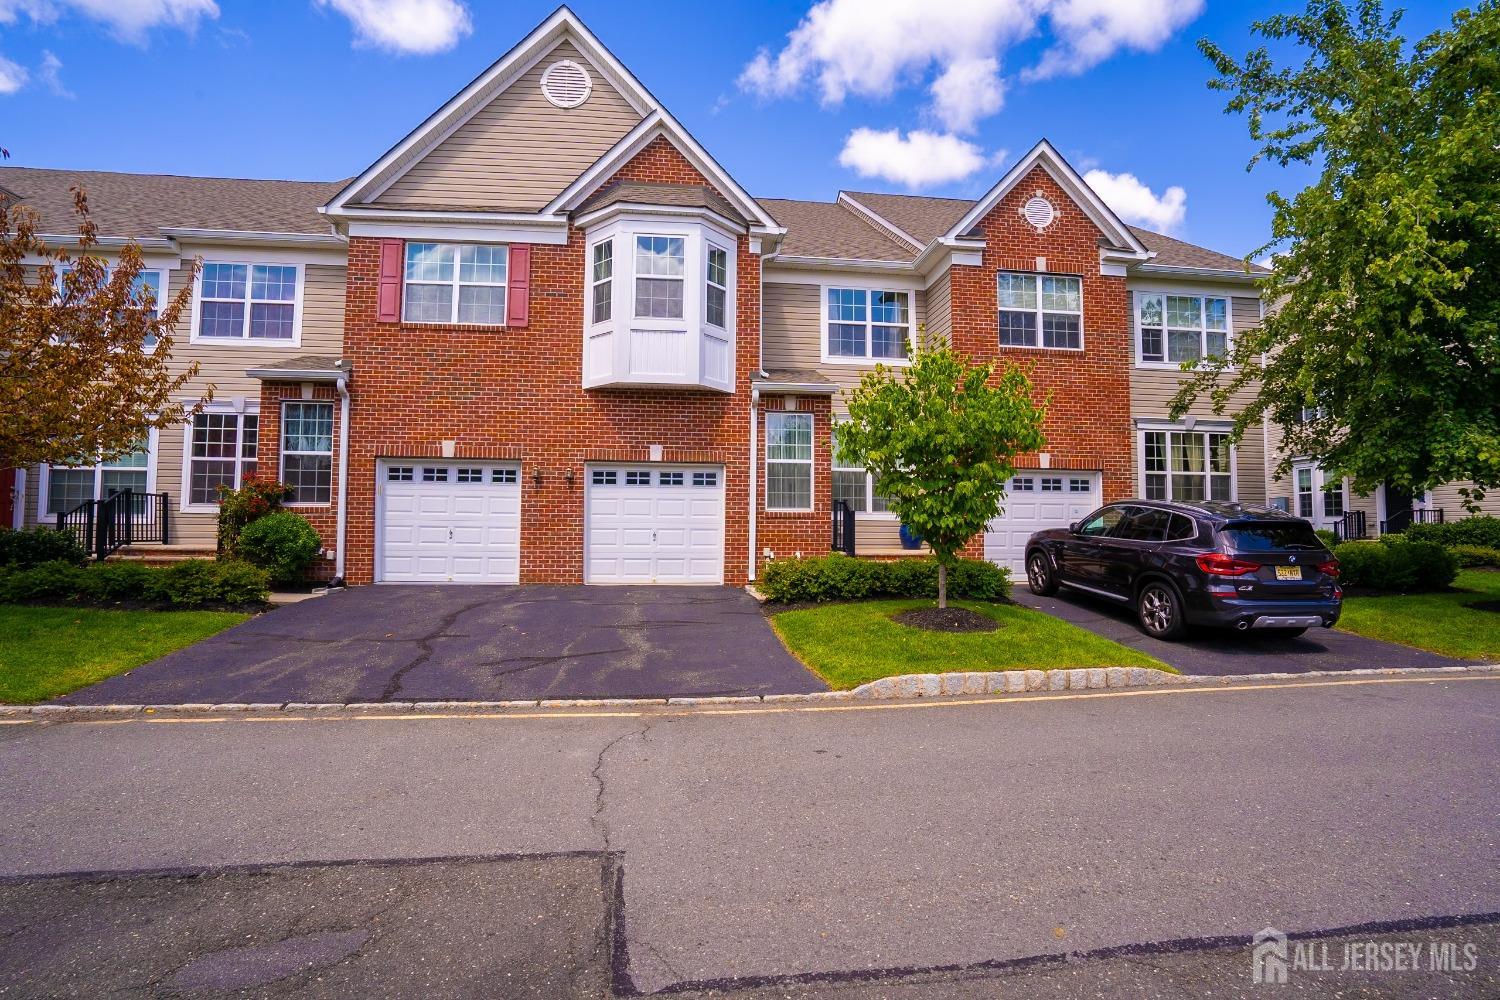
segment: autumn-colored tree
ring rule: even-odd
[[[172,370],[169,363],[176,324],[191,302],[191,280],[168,302],[157,303],[152,292],[136,282],[143,265],[141,248],[133,242],[122,247],[113,266],[97,256],[97,225],[90,219],[85,192],[73,188],[80,235],[76,253],[48,245],[36,235],[37,214],[0,198],[0,467],[23,467],[41,462],[64,463],[115,457],[136,448],[150,429],[181,423],[212,397],[212,387],[195,403],[175,399],[198,372],[197,362]]]

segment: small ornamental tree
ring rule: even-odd
[[[938,560],[938,608],[947,608],[947,573],[964,545],[1001,512],[1005,483],[1014,472],[1014,456],[1040,451],[1044,444],[1042,428],[1046,404],[1037,405],[1027,373],[1013,366],[973,365],[948,347],[920,351],[901,375],[881,365],[846,395],[850,419],[838,427],[837,442],[840,464],[863,467],[876,476],[889,508],[928,543]]]
[[[168,301],[158,302],[136,282],[143,265],[140,246],[125,244],[112,267],[97,256],[97,226],[91,221],[84,191],[73,189],[79,228],[77,253],[48,245],[36,234],[37,216],[31,209],[13,204],[0,192],[0,467],[24,467],[38,463],[70,463],[86,457],[112,458],[133,450],[151,429],[180,424],[202,405],[179,399],[199,364],[172,365],[173,333],[184,310],[190,307],[196,263],[189,269],[180,291]]]

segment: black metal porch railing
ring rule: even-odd
[[[102,560],[125,545],[152,542],[170,544],[169,493],[139,493],[125,489],[102,500],[90,500],[56,516],[56,529],[73,533],[83,548],[96,560]]]
[[[832,506],[832,537],[831,550],[851,556],[855,555],[856,535],[856,521],[853,512],[847,502],[840,500],[834,500]]]
[[[1397,512],[1389,518],[1381,522],[1381,533],[1385,534],[1403,531],[1412,524],[1423,523],[1446,523],[1445,510],[1441,508],[1415,508]]]
[[[1346,512],[1339,521],[1334,524],[1333,529],[1336,536],[1340,541],[1358,540],[1368,538],[1366,511],[1355,510]]]

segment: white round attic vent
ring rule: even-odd
[[[560,108],[574,108],[585,102],[590,95],[592,87],[591,77],[582,65],[564,58],[552,64],[544,71],[541,81],[542,92],[549,102]]]
[[[1043,230],[1053,222],[1056,216],[1055,210],[1052,204],[1044,197],[1037,195],[1026,201],[1022,207],[1022,214],[1028,223],[1038,230]]]

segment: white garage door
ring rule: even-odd
[[[383,582],[489,583],[519,583],[520,475],[517,465],[468,462],[438,462],[415,460],[385,462],[378,472],[380,527],[381,535],[377,579]]]
[[[722,584],[724,577],[724,475],[722,467],[589,467],[587,481],[585,555],[585,582],[593,584]]]
[[[1048,528],[1063,527],[1086,516],[1102,504],[1099,473],[1049,470],[1024,470],[1018,472],[1007,485],[1004,513],[989,524],[984,539],[985,559],[1012,570],[1012,580],[1024,579],[1025,546],[1032,533]]]

